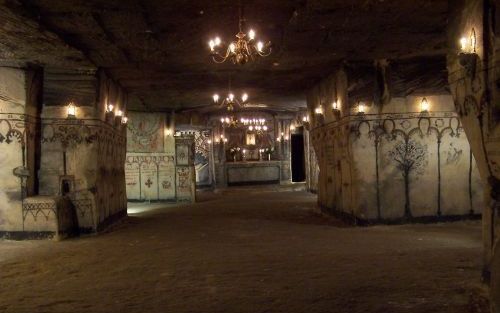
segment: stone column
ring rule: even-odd
[[[0,233],[23,231],[22,199],[38,192],[36,172],[39,161],[38,127],[39,129],[38,119],[41,100],[42,71],[37,69],[20,69],[0,67],[0,193]]]

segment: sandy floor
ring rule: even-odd
[[[381,312],[443,312],[458,313],[471,311],[470,296],[479,285],[481,240],[480,222],[466,222],[446,224],[356,228],[348,227],[337,221],[314,213],[315,196],[301,192],[277,192],[270,189],[256,191],[241,189],[232,193],[204,194],[196,205],[175,207],[171,205],[133,205],[131,217],[110,232],[104,234],[59,242],[51,241],[0,241],[0,312],[215,312]]]

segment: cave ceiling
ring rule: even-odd
[[[305,91],[346,61],[352,68],[358,62],[369,64],[376,59],[386,58],[398,64],[398,80],[405,77],[404,71],[408,67],[409,82],[423,83],[414,77],[420,75],[418,68],[407,63],[428,64],[424,77],[430,80],[445,77],[446,31],[448,0],[345,0],[313,1],[255,0],[243,1],[247,27],[256,29],[258,38],[272,41],[272,55],[243,66],[229,64],[215,64],[209,57],[208,40],[216,35],[227,41],[234,38],[238,27],[238,1],[172,1],[150,0],[2,0],[1,4],[6,10],[0,11],[0,40],[0,62],[30,61],[48,66],[87,70],[94,66],[103,68],[129,92],[130,108],[157,111],[198,107],[209,105],[214,91],[224,95],[230,78],[233,91],[248,91],[252,103],[264,104],[277,109],[292,109],[305,106]],[[442,89],[441,83],[432,81],[424,84]]]

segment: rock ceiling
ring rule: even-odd
[[[445,77],[445,62],[440,60],[446,54],[446,29],[448,0],[326,0],[322,1],[254,0],[245,1],[245,15],[248,25],[256,30],[259,38],[272,41],[274,50],[271,56],[244,66],[229,64],[214,64],[208,56],[207,40],[217,34],[224,39],[232,39],[237,31],[238,13],[238,1],[211,0],[206,1],[118,0],[0,0],[4,10],[0,10],[0,62],[32,62],[71,69],[87,69],[96,66],[105,68],[108,73],[130,92],[130,106],[135,109],[164,110],[210,105],[211,95],[216,91],[224,93],[231,75],[233,90],[243,89],[249,93],[253,103],[265,103],[276,109],[305,106],[305,91],[342,61],[369,63],[378,58],[387,58],[403,64],[398,75],[405,78],[405,68],[411,81],[423,82],[413,76],[421,74],[409,63],[433,64],[426,69],[427,77]],[[435,61],[427,63],[428,57]]]

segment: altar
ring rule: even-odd
[[[225,163],[225,167],[228,186],[249,185],[256,184],[279,184],[281,180],[281,161],[241,161],[239,162],[229,162]]]

